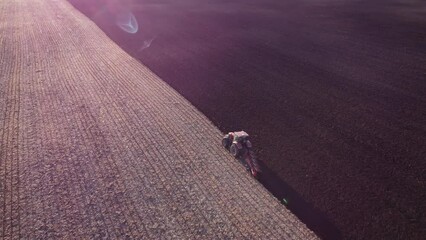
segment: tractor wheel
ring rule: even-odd
[[[229,138],[228,137],[224,137],[222,140],[222,144],[224,148],[225,147],[227,150],[229,148],[231,143]]]
[[[230,152],[234,157],[238,157],[239,155],[239,150],[236,144],[232,144],[230,148]]]

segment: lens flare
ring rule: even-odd
[[[142,45],[139,49],[138,51],[143,51],[145,49],[150,47],[155,38],[155,37],[144,41],[143,41]]]
[[[117,15],[116,19],[116,23],[118,27],[119,27],[124,31],[128,33],[135,34],[138,30],[138,24],[136,19],[134,15],[130,12],[125,12],[127,13],[122,13]]]

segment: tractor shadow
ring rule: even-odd
[[[258,181],[269,191],[294,214],[313,231],[320,237],[323,239],[340,239],[342,238],[340,230],[329,220],[325,214],[316,209],[302,198],[298,193],[274,173],[262,161],[257,161],[262,170],[262,174],[258,177]],[[283,199],[287,199],[287,204],[283,203]]]

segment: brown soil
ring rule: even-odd
[[[426,7],[424,2],[415,0],[335,1],[329,0],[313,1],[243,0],[223,1],[170,1],[134,0],[113,7],[108,0],[93,2],[70,0],[75,6],[92,19],[115,41],[124,49],[147,66],[200,110],[224,132],[243,129],[252,135],[258,158],[278,175],[274,185],[286,184],[273,188],[277,196],[288,194],[300,197],[289,204],[297,204],[305,198],[305,206],[330,220],[331,226],[316,231],[326,238],[391,239],[422,239],[426,234],[426,87]],[[132,11],[140,25],[137,34],[127,34],[114,24],[115,14],[124,9]],[[343,235],[335,234],[333,225]]]
[[[64,0],[46,1],[0,1],[0,238],[5,239],[273,239],[317,239],[313,233],[255,180],[219,145],[213,143],[221,141],[221,132],[202,114],[180,95],[149,70],[118,47],[92,22]]]

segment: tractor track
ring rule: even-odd
[[[17,0],[0,2],[0,169],[1,237],[5,239],[85,238],[190,239],[198,238],[315,239],[315,235],[257,182],[220,145],[221,133],[210,121],[174,90],[112,42],[98,27],[64,0],[35,2]]]

